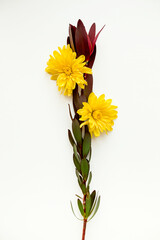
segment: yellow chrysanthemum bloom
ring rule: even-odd
[[[65,93],[63,94],[69,96],[71,95],[73,90],[76,86],[77,83],[80,88],[84,89],[84,85],[88,85],[83,76],[84,73],[88,74],[92,74],[92,70],[90,68],[86,67],[85,66],[86,62],[85,61],[85,57],[86,56],[82,55],[77,58],[76,57],[76,52],[73,52],[68,43],[67,47],[63,45],[63,48],[58,47],[59,51],[60,52],[56,51],[53,52],[53,56],[50,55],[50,59],[47,63],[48,67],[45,69],[47,73],[52,74],[51,79],[53,80],[57,80],[58,90]]]
[[[96,96],[93,92],[89,95],[88,102],[83,102],[83,108],[78,110],[77,113],[82,116],[81,117],[80,120],[84,122],[79,126],[81,127],[85,125],[88,125],[89,131],[92,137],[93,133],[96,137],[100,135],[100,131],[101,132],[105,131],[107,134],[107,131],[112,131],[112,126],[114,125],[114,121],[113,120],[117,118],[117,111],[115,110],[117,107],[118,106],[111,105],[112,100],[111,99],[105,100],[105,96],[103,93],[98,99]]]

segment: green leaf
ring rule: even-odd
[[[81,144],[82,142],[82,134],[78,120],[75,118],[74,118],[72,122],[72,128],[74,136],[78,144]]]
[[[77,178],[79,177],[79,173],[77,169],[76,168],[76,172],[75,170]]]
[[[70,200],[71,207],[73,214],[77,219],[82,221],[83,219],[78,218],[75,213],[73,207],[72,202]]]
[[[75,196],[83,200],[83,198],[76,194],[75,195]]]
[[[79,173],[80,171],[81,173],[81,166],[79,162],[73,153],[73,161],[75,166]]]
[[[72,135],[71,131],[68,129],[68,137],[70,142],[72,146],[76,143],[75,142]]]
[[[76,169],[76,174],[78,179],[78,183],[81,189],[83,194],[86,194],[86,187],[84,183],[83,182],[82,178],[79,174],[77,170]]]
[[[92,172],[90,172],[89,175],[88,183],[87,184],[87,189],[89,187],[92,177]]]
[[[98,196],[95,195],[95,198],[93,203],[92,204],[91,211],[90,209],[90,214],[88,215],[91,215],[95,207],[97,202]]]
[[[76,170],[76,175],[78,179],[78,183],[81,189],[83,194],[86,194],[86,187],[84,183],[83,184],[83,180],[79,173],[77,169]]]
[[[91,206],[91,198],[90,193],[86,198],[86,217],[88,217],[90,212]]]
[[[81,186],[83,182],[82,178],[79,174],[78,170],[76,168],[76,175],[78,179],[79,186],[81,187]]]
[[[86,187],[84,183],[82,183],[81,186],[80,186],[83,193],[84,194],[86,194]]]
[[[92,149],[90,146],[89,157],[89,163],[91,159]]]
[[[91,194],[91,207],[92,207],[95,200],[96,193],[95,189]]]
[[[76,158],[79,162],[81,161],[80,157],[78,153],[76,145],[74,143],[73,148],[74,154]]]
[[[83,144],[83,157],[86,157],[88,154],[90,150],[91,144],[91,136],[89,132],[86,132],[84,137]]]
[[[88,175],[89,171],[89,164],[87,160],[88,159],[83,158],[85,159],[82,159],[81,164],[81,169],[82,175],[85,181],[86,180],[87,180]]]
[[[86,189],[86,193],[90,192],[89,191],[89,186],[87,186]]]
[[[89,220],[89,221],[94,217],[98,210],[100,203],[100,197],[99,195],[98,199],[94,212],[92,216]]]
[[[79,198],[78,200],[77,198],[77,203],[82,216],[84,216],[84,211],[82,203]]]

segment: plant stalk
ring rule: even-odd
[[[85,236],[86,230],[87,219],[85,218],[86,210],[86,194],[84,194],[83,201],[84,215],[83,226],[82,239],[83,240],[85,240]],[[86,181],[84,181],[84,182],[86,186]]]
[[[83,229],[82,236],[82,240],[85,240],[85,236],[86,230],[87,219],[84,218],[83,223]]]

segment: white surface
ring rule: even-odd
[[[73,217],[69,203],[70,199],[76,204],[75,193],[80,193],[74,172],[72,161],[72,150],[67,139],[67,130],[71,125],[67,104],[72,100],[59,94],[55,82],[50,80],[50,76],[44,72],[49,55],[59,46],[66,44],[69,23],[75,24],[80,17],[88,28],[95,21],[99,30],[105,23],[106,25],[98,40],[97,45],[98,52],[93,70],[94,76],[94,92],[98,95],[105,93],[107,97],[113,99],[113,104],[118,105],[119,117],[115,122],[114,131],[110,134],[93,140],[92,170],[93,174],[92,189],[98,189],[102,199],[99,211],[95,218],[88,224],[86,240],[102,239],[115,240],[160,240],[160,151],[159,147],[160,131],[160,114],[159,110],[160,98],[160,0],[133,0],[111,1],[105,0],[57,1],[51,0],[39,1],[33,0],[23,1],[0,0],[0,127],[0,240],[43,240],[60,239],[77,240],[81,239],[82,224]]]

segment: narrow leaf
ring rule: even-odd
[[[94,217],[98,210],[100,203],[100,195],[98,198],[97,204],[95,208],[94,212],[92,216],[89,220],[89,221]]]
[[[82,216],[84,216],[84,211],[82,203],[79,198],[78,200],[77,198],[77,203]]]
[[[91,159],[92,149],[90,146],[89,157],[89,163]]]
[[[70,39],[68,35],[67,40],[67,45],[70,44]]]
[[[90,53],[88,41],[87,33],[83,23],[79,18],[77,25],[77,27],[75,33],[75,39],[76,51],[78,55],[78,56],[83,55],[86,57],[86,61],[87,61],[90,55]]]
[[[96,44],[93,49],[93,51],[89,59],[89,61],[87,67],[92,68],[92,66],[93,66],[96,54]]]
[[[75,213],[73,207],[72,202],[70,200],[71,207],[73,214],[78,220],[82,221],[83,219],[78,218]]]
[[[83,157],[86,157],[88,155],[91,145],[91,136],[89,132],[86,132],[84,137],[83,144]]]
[[[73,145],[73,149],[75,156],[80,163],[80,157],[77,151],[77,148],[75,144]]]
[[[95,208],[97,202],[98,196],[95,195],[95,198],[91,208],[90,214],[88,215],[91,215]]]
[[[73,105],[75,113],[76,115],[77,113],[78,108],[79,110],[78,100],[79,96],[78,89],[78,85],[76,85],[75,89],[73,91]]]
[[[91,41],[92,44],[95,38],[96,26],[96,25],[97,24],[93,23],[89,31],[89,34],[88,34]]]
[[[75,35],[76,27],[70,24],[69,27],[69,34],[70,44],[73,51],[75,51]]]
[[[87,186],[87,189],[89,187],[92,177],[92,172],[90,172],[89,175]]]
[[[77,142],[77,143],[81,144],[82,142],[82,134],[78,120],[75,118],[74,118],[72,122],[72,128],[74,136]]]
[[[79,103],[79,108],[82,108],[83,106],[83,102],[87,102],[87,99],[85,95],[83,94],[79,96],[79,101],[78,105]]]
[[[80,186],[83,194],[86,194],[86,187],[84,183],[82,183],[81,186]]]
[[[91,194],[91,207],[92,207],[95,200],[96,195],[96,191],[94,190]]]
[[[77,169],[76,170],[75,172],[78,179],[79,176],[79,173]]]
[[[82,175],[85,181],[86,180],[87,180],[88,175],[89,171],[89,165],[88,161],[84,158],[83,160],[82,158],[81,165],[81,169]]]
[[[78,171],[76,169],[76,174],[78,181],[78,183],[81,189],[83,194],[87,193],[86,192],[86,189],[85,184],[84,184],[81,176],[80,176]]]
[[[86,193],[90,192],[89,191],[89,188],[91,187],[87,186],[86,189]]]
[[[88,44],[90,53],[89,57],[91,55],[92,51],[92,44],[90,39],[88,35],[87,34]]]
[[[85,95],[83,94],[84,95],[79,95],[78,90],[78,85],[76,85],[76,87],[73,91],[73,103],[75,114],[77,114],[77,110],[83,107],[83,104],[82,103],[87,101],[87,99]]]
[[[85,95],[88,99],[89,94],[92,92],[93,84],[93,76],[88,74],[87,73],[86,80],[88,85],[85,87],[84,92]]]
[[[91,206],[91,196],[90,195],[86,197],[86,217],[88,217],[90,212]]]
[[[70,104],[68,104],[70,117],[73,122],[73,119],[71,111]]]
[[[80,171],[81,173],[81,167],[80,163],[77,158],[76,158],[74,154],[73,155],[73,161],[75,166],[79,173]]]
[[[75,195],[75,196],[83,200],[83,198],[76,194]]]
[[[75,142],[72,135],[71,131],[68,129],[68,137],[70,142],[72,146],[76,143]]]
[[[97,34],[93,42],[93,47],[94,47],[98,37],[101,32],[105,26],[105,24],[102,28]]]

